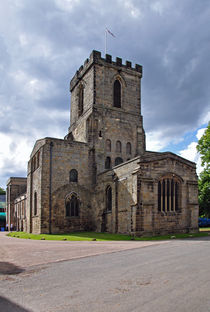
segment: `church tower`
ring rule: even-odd
[[[95,175],[120,164],[137,156],[145,153],[145,136],[141,112],[141,88],[142,66],[136,64],[134,69],[130,61],[126,61],[125,66],[122,62],[122,59],[117,57],[116,61],[112,61],[112,57],[106,54],[105,58],[101,58],[101,53],[97,51],[93,51],[90,56],[79,69],[71,81],[70,85],[71,97],[71,113],[69,133],[66,137],[67,140],[86,142],[89,146],[90,150],[89,155],[89,160]]]

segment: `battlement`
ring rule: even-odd
[[[142,77],[143,69],[141,65],[135,63],[135,67],[132,67],[132,62],[126,60],[125,64],[122,63],[122,58],[116,57],[115,61],[112,60],[112,56],[106,53],[105,58],[101,58],[101,52],[94,50],[93,50],[89,58],[87,58],[82,66],[81,66],[72,79],[70,83],[70,91],[72,91],[77,84],[82,78],[87,71],[95,64],[97,64],[107,66],[113,66],[119,69],[119,66],[121,70],[131,70],[136,72],[141,77]]]

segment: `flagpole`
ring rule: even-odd
[[[107,52],[107,30],[105,28],[105,56]]]

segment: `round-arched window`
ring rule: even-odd
[[[123,163],[123,159],[121,157],[117,157],[115,160],[115,166],[119,165],[119,164]]]
[[[72,182],[78,182],[78,173],[76,169],[72,169],[69,174],[69,181]]]

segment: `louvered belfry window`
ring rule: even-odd
[[[114,85],[114,103],[113,103],[114,105],[112,106],[119,108],[121,108],[121,85],[119,81],[120,80],[115,80]]]

